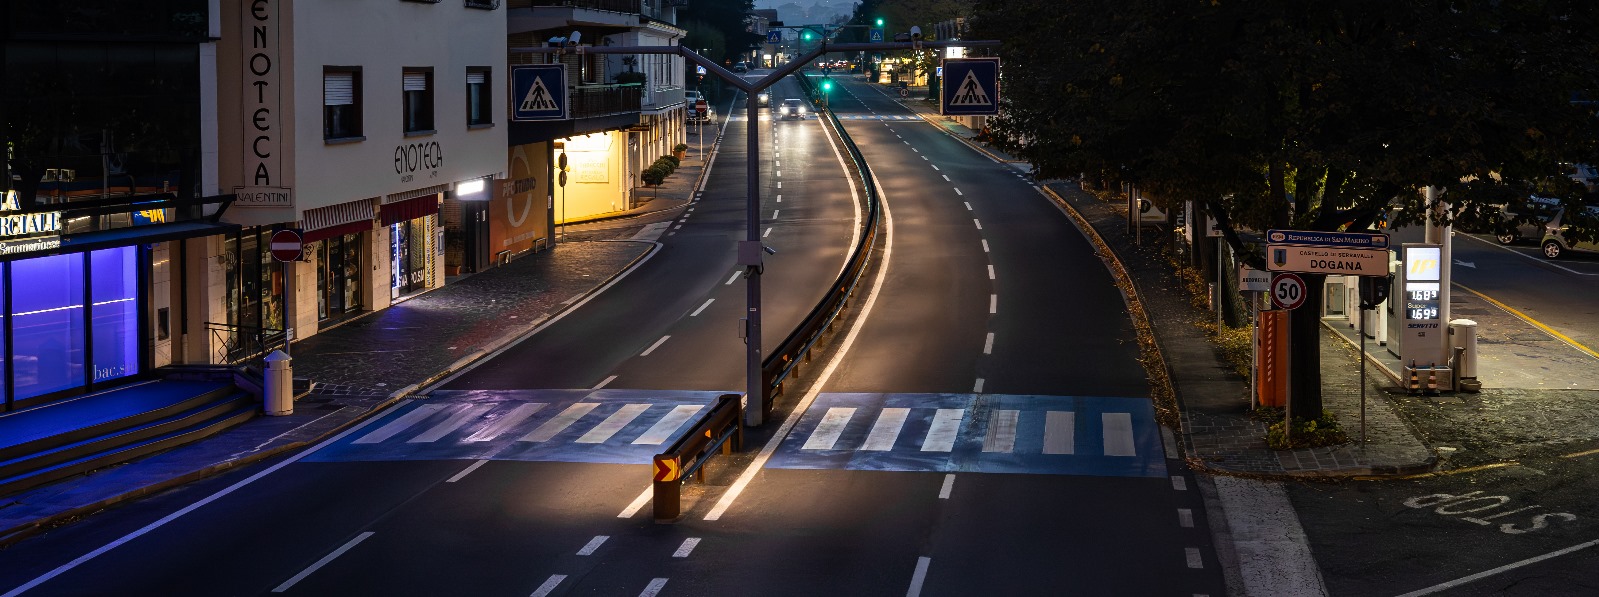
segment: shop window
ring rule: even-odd
[[[316,250],[318,265],[318,315],[320,320],[328,320],[361,309],[361,249],[360,234],[348,234],[327,239],[319,242]]]
[[[467,122],[468,126],[484,126],[492,124],[492,91],[490,77],[490,69],[486,67],[468,67],[466,72]]]
[[[359,67],[324,67],[324,140],[359,140],[363,138],[362,125],[360,71]]]
[[[83,253],[76,253],[12,261],[8,286],[12,293],[12,317],[13,351],[11,360],[15,398],[19,400],[36,397],[54,392],[82,387],[85,381],[85,344]]]
[[[92,361],[94,369],[93,382],[99,382],[135,374],[139,372],[139,303],[138,252],[136,247],[120,247],[90,252],[91,307],[92,322],[91,333],[93,345]]]
[[[403,84],[403,102],[404,132],[408,134],[422,134],[434,132],[432,81],[432,68],[426,69],[405,69],[402,74]]]

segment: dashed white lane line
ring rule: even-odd
[[[981,223],[979,219],[973,219],[975,225],[978,230],[982,230],[983,229]]]
[[[715,299],[711,298],[706,300],[701,306],[691,313],[691,317],[697,316],[713,303]]]
[[[547,597],[566,577],[566,575],[556,574],[546,579],[531,595],[531,597]]]
[[[590,389],[595,390],[602,389],[605,387],[618,377],[615,375],[611,375],[606,378]]]
[[[973,393],[982,393],[985,379],[981,378],[976,378],[974,385]]]
[[[991,264],[987,266],[988,273],[988,277],[991,281],[996,279],[995,267]]]
[[[908,140],[902,142],[906,144],[908,145],[910,144]]]
[[[593,538],[578,551],[576,555],[581,556],[590,556],[602,545],[609,539],[609,536],[603,535],[598,535]]]
[[[990,308],[989,310],[990,314],[997,314],[997,294],[991,294],[990,299]]]
[[[735,272],[728,280],[724,285],[730,285],[734,283],[741,274],[741,272]]]
[[[949,175],[942,175],[942,178],[946,181],[950,181],[951,179],[947,176]]]
[[[1180,526],[1184,528],[1192,528],[1194,525],[1193,515],[1191,509],[1177,509]]]
[[[1195,548],[1185,548],[1185,552],[1188,568],[1195,569],[1199,569],[1203,568],[1203,563],[1201,558],[1199,549]]]
[[[963,202],[963,204],[968,211],[972,211],[974,209],[973,208],[969,202]]]
[[[938,166],[935,164],[933,165],[931,165],[933,169],[938,170],[940,170]],[[948,180],[947,177],[946,175],[946,180]]]
[[[923,155],[919,157],[925,161],[927,161],[929,158],[927,156]]]
[[[913,148],[913,152],[920,153],[918,148]]]
[[[989,253],[990,249],[986,239],[982,239],[981,243],[982,241],[983,250],[985,253]]]
[[[780,181],[776,183],[776,188],[781,189],[782,187],[782,182]]]
[[[771,233],[773,229],[774,228],[768,227],[764,232],[762,236],[763,238],[768,237]]]
[[[992,354],[993,344],[995,335],[991,332],[987,333],[983,350],[983,354]]]
[[[1185,478],[1176,475],[1172,475],[1171,479],[1174,490],[1181,491],[1186,491],[1187,489]]]
[[[958,195],[963,195],[963,192],[958,188],[954,188],[955,193]]]
[[[919,557],[913,575],[910,585],[907,592],[907,597],[919,597],[925,580],[930,563],[930,557]]]
[[[684,558],[688,557],[700,542],[701,538],[695,537],[691,537],[685,539],[678,549],[671,556],[675,558]]]
[[[775,172],[775,176],[780,177],[781,177],[781,170],[776,170]]]
[[[446,483],[455,483],[488,462],[488,460],[477,460],[472,464],[447,480]]]
[[[782,201],[782,195],[777,193],[776,198],[776,202],[781,203]]]
[[[659,339],[638,356],[648,356],[670,338],[670,335],[666,335]]]
[[[641,593],[639,597],[653,597],[657,596],[668,582],[668,578],[653,578]]]
[[[301,572],[272,590],[275,594],[285,592],[297,583],[368,538],[375,533],[368,531],[360,534],[332,552],[323,557]]]
[[[770,219],[777,219],[779,214],[780,210],[774,210],[773,214]]]
[[[949,499],[952,490],[956,475],[952,473],[946,475],[941,487],[939,494],[939,499]]]

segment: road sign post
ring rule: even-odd
[[[297,230],[289,229],[284,229],[274,232],[269,241],[269,249],[273,258],[282,264],[282,278],[286,286],[290,285],[292,279],[289,263],[303,259],[304,253],[304,244],[302,235]],[[290,348],[293,338],[293,328],[286,326],[286,334],[285,339],[284,354],[287,358],[290,353]]]
[[[539,65],[512,65],[511,70],[511,91],[512,121],[564,120],[568,117],[569,96],[566,81],[566,66],[562,64],[543,64]]]
[[[999,58],[953,58],[944,60],[940,99],[941,115],[954,116],[994,115],[998,113],[999,98],[998,76],[1000,65]]]
[[[1279,309],[1290,310],[1296,309],[1304,303],[1306,296],[1306,285],[1302,278],[1292,273],[1279,273],[1273,277],[1270,290],[1273,305]]]

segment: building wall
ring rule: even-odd
[[[569,169],[568,184],[563,188],[555,188],[555,216],[557,221],[569,221],[599,214],[627,209],[627,200],[631,185],[627,165],[630,155],[628,148],[628,132],[608,132],[563,139],[564,148],[556,150],[557,158],[563,151],[567,154]]]

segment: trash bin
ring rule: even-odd
[[[1470,391],[1475,391],[1480,388],[1480,383],[1477,379],[1477,322],[1467,319],[1456,319],[1449,322],[1450,341],[1457,358],[1455,366],[1461,381],[1461,388]]]
[[[264,414],[271,416],[293,415],[292,359],[279,349],[264,357],[266,368],[264,377],[263,400]]]

